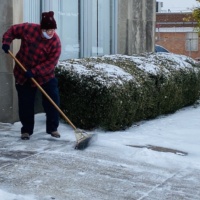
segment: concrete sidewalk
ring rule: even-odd
[[[47,134],[39,137],[34,137],[27,141],[22,141],[14,130],[10,130],[10,126],[0,124],[0,179],[0,189],[4,190],[10,193],[25,195],[33,195],[36,200],[82,200],[86,199],[95,200],[165,200],[169,199],[172,200],[200,200],[200,171],[191,166],[191,168],[173,169],[174,170],[143,163],[139,163],[133,160],[129,160],[106,154],[109,152],[100,146],[93,146],[83,151],[73,150],[74,142],[61,139],[57,140],[48,136]]]

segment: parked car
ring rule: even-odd
[[[165,48],[164,47],[159,45],[155,45],[155,52],[164,52],[169,53],[169,51]]]

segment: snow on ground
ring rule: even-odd
[[[4,191],[0,189],[0,199],[3,200],[37,200],[33,197],[35,196],[29,195],[31,196],[25,196],[12,194]]]
[[[96,134],[98,138],[95,142],[82,153],[73,149],[76,140],[75,137],[73,128],[68,124],[61,122],[59,129],[62,137],[58,139],[57,143],[49,139],[49,135],[45,134],[45,114],[43,113],[36,115],[35,129],[30,141],[26,142],[20,140],[20,136],[19,134],[21,126],[20,122],[9,124],[0,123],[1,139],[2,145],[5,139],[5,147],[1,145],[1,149],[6,151],[6,147],[14,151],[27,151],[29,148],[36,151],[42,155],[42,152],[47,152],[58,157],[66,152],[70,159],[77,158],[79,159],[79,155],[87,157],[87,154],[98,155],[107,159],[101,160],[98,157],[98,162],[102,162],[110,167],[110,158],[117,160],[124,161],[123,165],[129,168],[134,168],[133,171],[140,171],[140,163],[144,163],[148,165],[175,170],[191,167],[198,170],[200,169],[200,105],[184,108],[173,114],[162,116],[152,120],[143,121],[134,125],[126,130],[113,132],[108,132],[98,129],[93,130],[92,133]],[[36,200],[37,198],[31,193],[28,193],[32,195],[21,195],[7,191],[0,186],[0,199],[7,200]],[[176,154],[172,152],[165,152],[157,150],[152,150],[148,145],[160,147],[184,152],[188,155],[180,154]],[[176,55],[162,54],[156,56],[170,57],[169,59],[177,60],[177,67],[180,60]],[[180,64],[180,66],[190,67],[190,64],[183,65],[186,57],[180,57],[183,59]],[[89,156],[89,162],[96,163],[96,157]],[[47,145],[55,145],[56,148],[49,150]],[[129,161],[133,161],[138,164],[136,166],[132,166]],[[155,65],[149,65],[148,70],[152,70]],[[118,72],[117,68],[113,68],[116,75]],[[142,59],[140,59],[138,64],[142,64]],[[100,66],[101,68],[106,69],[107,66]],[[79,176],[82,175],[86,172],[80,172]],[[26,170],[30,170],[28,165]],[[162,169],[159,174],[162,175]],[[100,68],[97,64],[96,68]],[[122,74],[121,70],[119,73]],[[1,170],[5,167],[4,165]]]
[[[94,151],[97,152],[101,149],[100,153],[114,158],[128,160],[126,161],[133,160],[138,163],[145,163],[160,167],[164,167],[170,169],[186,168],[190,166],[198,170],[200,169],[200,107],[191,106],[182,109],[173,114],[162,116],[152,120],[144,121],[136,125],[136,124],[124,131],[110,132],[106,132],[97,129],[92,132],[98,135],[98,139],[89,147],[85,151],[89,153]],[[61,122],[59,129],[62,136],[60,140],[67,140],[72,142],[68,147],[68,154],[74,157],[73,143],[75,141],[74,130],[67,124]],[[41,136],[40,132],[44,132],[45,128],[45,115],[42,113],[36,115],[35,134],[31,137],[30,143],[37,144],[37,141],[40,140]],[[33,195],[25,196],[21,196],[14,194],[8,193],[0,188],[0,199],[9,200],[19,199],[22,200],[35,200]],[[159,152],[143,147],[147,145],[152,145],[174,149],[188,153],[188,155],[179,155],[169,152]],[[11,135],[15,132],[16,136],[20,128],[21,124],[18,122],[12,125],[8,124],[6,125],[11,128],[7,131],[4,129],[3,134]],[[26,145],[17,145],[14,150],[23,150]],[[135,148],[127,145],[140,145],[144,148]],[[62,153],[63,149],[58,148],[53,152]],[[44,150],[42,146],[36,150],[41,151]],[[0,126],[5,125],[0,123]],[[49,137],[45,135],[44,137]]]
[[[120,131],[113,133],[108,133],[100,132],[96,131],[99,137],[98,144],[104,145],[112,147],[113,154],[115,153],[119,156],[126,157],[128,158],[133,157],[137,160],[142,161],[160,166],[175,167],[180,165],[186,167],[192,163],[197,167],[200,167],[200,108],[189,107],[178,111],[174,114],[166,116],[162,116],[158,118],[153,120],[145,121],[138,126],[133,126],[125,131]],[[160,152],[153,151],[146,148],[135,148],[127,147],[124,145],[138,145],[143,146],[148,145],[152,145],[175,149],[181,151],[188,152],[188,156],[177,156],[176,154]]]

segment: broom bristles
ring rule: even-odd
[[[87,135],[87,136],[79,141],[78,140],[75,146],[75,149],[82,150],[83,150],[88,147],[94,138],[95,135],[93,134],[88,135],[90,134]]]

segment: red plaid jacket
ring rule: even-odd
[[[41,36],[41,30],[39,24],[27,23],[21,23],[23,24],[12,25],[4,34],[2,43],[10,45],[14,39],[21,39],[21,45],[16,57],[22,64],[26,69],[32,72],[37,82],[41,85],[47,82],[55,76],[54,70],[60,56],[61,52],[61,43],[58,36],[55,32],[54,35],[51,39],[46,39]],[[27,78],[24,77],[24,72],[16,62],[14,69],[14,73],[16,84],[20,84],[22,85],[26,82]]]

